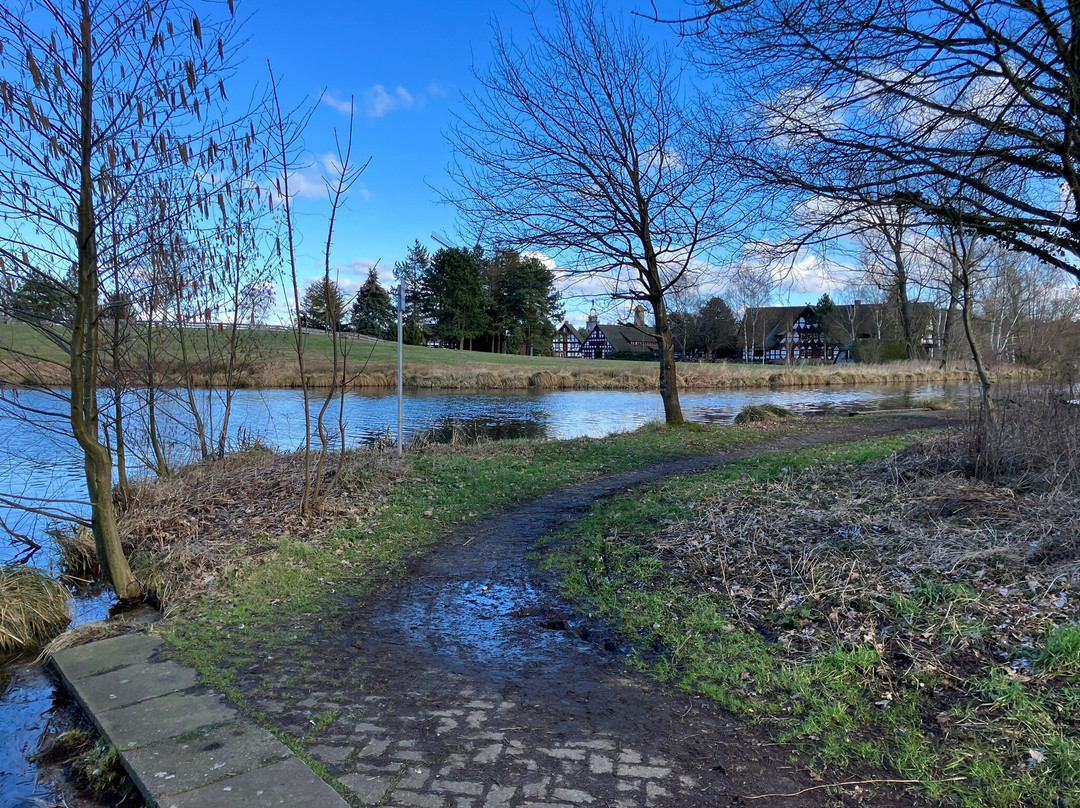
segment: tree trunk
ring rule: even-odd
[[[156,358],[153,347],[157,340],[156,327],[153,320],[153,310],[151,308],[148,319],[147,342],[147,393],[148,435],[154,454],[156,467],[155,472],[160,478],[168,477],[170,472],[163,448],[157,422],[156,394],[158,389],[158,384],[156,370]]]
[[[940,345],[941,352],[940,357],[940,364],[942,368],[946,368],[948,363],[952,358],[952,344],[955,340],[954,336],[956,321],[956,312],[961,289],[961,279],[960,274],[956,267],[956,260],[954,256],[953,261],[954,265],[949,285],[949,301],[942,330]]]
[[[92,31],[89,0],[81,0],[80,168],[80,191],[77,215],[77,265],[78,277],[76,306],[71,341],[70,375],[71,381],[71,422],[73,434],[83,451],[87,488],[91,506],[91,520],[98,563],[121,601],[138,601],[142,593],[124,554],[112,497],[112,457],[100,441],[97,393],[98,352],[97,313],[100,288],[97,263],[96,226],[93,198],[93,178],[91,172],[93,129]]]
[[[113,311],[113,338],[111,347],[114,418],[115,448],[117,464],[118,488],[122,499],[127,500],[130,495],[130,485],[126,470],[126,458],[124,414],[123,408],[122,393],[120,351],[120,319],[118,311]]]
[[[663,298],[659,296],[651,300],[661,355],[660,364],[660,392],[663,402],[665,414],[665,422],[669,425],[682,425],[684,421],[679,398],[674,353],[674,341],[671,333]]]
[[[991,383],[986,372],[984,361],[974,331],[972,312],[972,293],[970,275],[970,269],[966,267],[963,270],[962,283],[962,310],[964,331],[980,381],[983,407],[988,411],[991,405]]]

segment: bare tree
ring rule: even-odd
[[[762,348],[762,365],[766,358],[765,344],[769,322],[764,310],[779,286],[780,280],[775,263],[751,256],[741,261],[736,267],[732,282],[733,297],[738,307],[742,309],[741,326],[743,337],[744,361],[752,363],[759,337]]]
[[[98,389],[102,359],[102,301],[111,237],[118,246],[138,236],[125,226],[124,213],[138,192],[156,193],[152,176],[184,167],[190,179],[183,214],[212,215],[213,197],[223,199],[227,160],[239,156],[220,116],[236,29],[232,16],[216,24],[200,18],[194,6],[181,2],[118,0],[77,0],[72,3],[36,0],[18,5],[0,4],[0,190],[0,271],[9,277],[62,282],[70,266],[76,268],[68,289],[73,304],[70,322],[34,325],[65,352],[70,383],[70,428],[82,451],[97,555],[100,567],[121,600],[137,600],[142,594],[123,552],[113,500],[112,454],[102,441]],[[157,193],[164,217],[169,201]]]
[[[854,236],[861,249],[863,269],[867,282],[883,291],[884,298],[892,306],[899,323],[907,360],[923,358],[923,351],[920,340],[924,329],[916,329],[911,305],[918,300],[921,287],[919,271],[926,239],[917,211],[907,206],[897,205],[874,206],[864,206],[861,215],[862,221]]]
[[[701,2],[701,15],[682,23],[697,36],[702,62],[727,74],[750,106],[745,121],[756,130],[747,159],[758,177],[808,195],[911,206],[940,221],[955,222],[1080,278],[1080,138],[1076,137],[1077,87],[1080,83],[1080,49],[1076,49],[1076,8],[1070,3],[1047,4],[1025,0],[901,0],[891,3],[865,3],[849,0],[804,3],[799,0],[750,0],[734,3]],[[871,169],[856,178],[853,167]]]
[[[650,305],[661,354],[660,385],[667,423],[682,423],[666,296],[685,274],[693,260],[731,231],[735,206],[726,195],[729,179],[719,164],[719,151],[698,137],[686,108],[686,89],[670,52],[649,42],[637,23],[589,0],[555,0],[553,25],[548,29],[535,20],[526,45],[520,45],[496,26],[492,64],[476,76],[482,89],[467,99],[450,136],[458,155],[452,174],[459,187],[449,194],[467,221],[498,244],[544,251],[557,257],[570,273],[607,273],[618,278],[618,296]]]
[[[343,318],[343,306],[335,279],[331,278],[331,257],[337,215],[349,191],[370,162],[356,164],[352,158],[353,119],[351,114],[348,133],[344,148],[338,139],[338,154],[325,181],[330,206],[322,277],[314,281],[303,299],[300,292],[296,243],[297,234],[294,219],[290,178],[295,168],[295,152],[314,107],[300,115],[283,113],[276,80],[271,68],[272,110],[270,128],[272,133],[274,158],[279,174],[276,180],[275,197],[280,200],[283,217],[281,227],[287,244],[282,247],[280,235],[277,241],[277,252],[284,264],[287,303],[294,318],[295,331],[294,338],[303,399],[305,434],[303,446],[304,476],[299,512],[306,515],[316,508],[323,494],[324,468],[330,449],[331,435],[324,419],[336,394],[343,395],[347,382],[346,371],[347,349],[340,341],[339,326]],[[317,414],[313,419],[310,384],[305,371],[306,363],[304,310],[305,300],[314,305],[309,307],[322,315],[322,324],[332,336],[333,364],[331,385]],[[343,399],[339,411],[337,433],[342,459],[345,451]],[[316,453],[313,434],[319,435],[320,447]]]

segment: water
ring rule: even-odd
[[[662,401],[656,392],[572,391],[536,393],[412,392],[405,398],[405,441],[422,436],[444,442],[457,438],[476,439],[601,437],[663,419]],[[0,517],[8,528],[46,546],[29,561],[50,571],[55,564],[44,529],[64,512],[85,516],[88,512],[79,448],[65,430],[68,406],[62,392],[0,390]],[[36,784],[36,768],[25,759],[33,753],[53,708],[55,689],[39,667],[14,665],[0,670],[0,804],[21,804],[22,797],[50,800],[50,788]],[[771,402],[802,413],[907,407],[918,397],[944,397],[962,403],[972,394],[968,386],[925,385],[909,387],[684,392],[680,394],[685,418],[702,423],[729,423],[744,406]],[[278,450],[299,448],[305,438],[301,392],[293,390],[242,390],[236,394],[228,437],[231,449],[257,440]],[[350,446],[367,444],[396,434],[397,402],[393,393],[348,393],[345,398],[346,435]],[[191,420],[181,402],[167,398],[161,402],[159,420],[165,434],[165,450],[172,464],[194,459]],[[111,601],[109,594],[83,595],[71,601],[76,623],[105,618]],[[459,592],[454,602],[463,608],[495,610],[499,615],[530,604],[487,603],[499,593]],[[141,446],[146,427],[146,410],[134,395],[129,401],[129,440],[133,447]],[[220,422],[223,402],[203,391],[201,404],[207,424],[214,429]],[[26,544],[0,543],[0,563],[26,555]],[[135,451],[129,458],[129,473],[146,473],[146,460]],[[13,499],[45,512],[34,516],[11,506]],[[336,426],[337,405],[327,415]]]
[[[662,401],[656,392],[600,391],[563,391],[542,393],[412,392],[405,398],[405,441],[422,436],[444,443],[456,438],[508,439],[513,438],[565,439],[583,436],[597,437],[638,428],[646,422],[663,420]],[[79,448],[65,430],[68,403],[59,392],[0,390],[0,518],[11,529],[44,544],[50,514],[88,514]],[[752,404],[773,403],[801,413],[906,407],[919,397],[944,397],[961,403],[971,396],[971,387],[935,385],[899,387],[831,388],[773,391],[691,391],[680,394],[685,418],[693,422],[729,424],[740,410]],[[236,392],[227,443],[234,449],[257,440],[276,449],[292,450],[304,442],[303,394],[295,390],[243,390]],[[345,398],[346,439],[350,445],[361,445],[396,435],[397,402],[393,393],[348,393]],[[171,464],[192,461],[195,441],[188,412],[179,400],[167,398],[160,402],[159,424],[164,434],[164,450]],[[146,474],[145,440],[146,409],[133,395],[128,402],[129,474]],[[217,428],[223,408],[220,399],[201,391],[203,417],[211,428]],[[25,544],[5,544],[0,547],[0,561],[11,561],[25,552]],[[45,511],[46,516],[31,514],[10,506],[12,498]],[[37,553],[32,561],[47,568],[52,562],[51,553]],[[328,412],[329,428],[336,429],[337,403]]]

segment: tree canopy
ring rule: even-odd
[[[685,28],[696,36],[701,62],[722,72],[739,91],[735,98],[748,131],[745,166],[762,182],[782,185],[818,206],[830,199],[848,216],[861,206],[902,206],[996,240],[1080,278],[1080,138],[1076,137],[1077,89],[1080,84],[1080,49],[1076,49],[1076,9],[1069,3],[1046,4],[1017,0],[954,3],[947,0],[903,0],[870,4],[861,0],[751,0],[730,4],[701,3],[701,14]]]

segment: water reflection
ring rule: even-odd
[[[498,393],[415,391],[405,398],[404,440],[419,438],[444,442],[484,439],[601,437],[663,419],[662,401],[656,392],[608,391],[507,392]],[[0,420],[0,494],[17,495],[32,505],[48,504],[85,514],[85,490],[78,446],[62,429],[68,403],[54,392],[3,390],[0,405],[7,404]],[[831,388],[778,391],[689,391],[680,395],[687,420],[708,423],[730,423],[741,409],[752,404],[775,403],[798,412],[835,412],[910,406],[917,397],[943,397],[963,403],[971,396],[970,386],[921,385],[908,387]],[[305,428],[300,390],[240,390],[236,394],[226,443],[231,450],[259,441],[276,449],[291,450],[303,445]],[[349,445],[384,441],[396,433],[397,401],[392,393],[349,392],[345,397],[344,420]],[[159,422],[163,428],[165,454],[174,466],[194,459],[196,442],[189,411],[179,397],[164,396],[159,403]],[[42,539],[46,520],[0,505],[0,519],[31,538]],[[137,395],[131,394],[128,404],[128,446],[141,447],[146,430],[146,412]],[[220,429],[223,402],[214,394],[200,390],[202,416],[211,432]],[[136,451],[128,457],[129,474],[137,475],[146,468]],[[0,545],[0,561],[11,560],[19,548]],[[336,426],[336,407],[331,412],[331,424]],[[49,564],[47,555],[36,563]]]
[[[0,792],[7,805],[36,804],[34,800],[53,801],[57,796],[47,784],[39,785],[37,768],[29,759],[36,753],[39,739],[47,726],[57,692],[41,667],[18,666],[8,668],[3,672],[12,679],[0,698]]]
[[[540,439],[549,437],[547,423],[525,419],[515,419],[495,420],[485,417],[464,417],[448,415],[440,419],[438,423],[425,432],[416,433],[415,438],[440,443],[471,443],[483,440]]]

